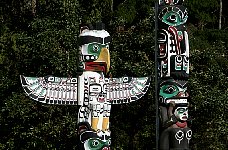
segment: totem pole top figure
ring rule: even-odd
[[[109,150],[111,139],[110,137],[109,122],[110,113],[112,104],[120,104],[133,102],[141,98],[146,92],[149,86],[150,81],[150,77],[137,77],[139,78],[132,77],[106,78],[105,75],[109,72],[110,64],[109,43],[111,42],[111,38],[108,32],[104,30],[104,24],[97,24],[95,29],[91,26],[83,26],[80,30],[79,41],[80,39],[79,48],[80,61],[79,68],[83,71],[78,76],[69,78],[63,77],[46,76],[44,77],[29,77],[21,76],[21,83],[26,93],[34,100],[48,104],[71,105],[79,105],[81,106],[78,113],[78,125],[79,145],[80,149],[91,150]]]
[[[160,59],[159,64],[159,69],[160,77],[169,77],[181,80],[184,79],[184,80],[188,78],[189,74],[189,47],[188,36],[186,28],[184,24],[187,20],[188,16],[187,14],[187,10],[184,6],[180,5],[163,5],[158,7],[158,30],[159,28],[158,35],[158,49],[159,47],[158,58]]]
[[[106,75],[109,71],[110,67],[110,62],[109,45],[111,41],[111,38],[109,33],[105,30],[104,29],[104,24],[100,23],[98,23],[97,22],[95,30],[91,25],[87,26],[82,26],[80,30],[79,40],[80,42],[80,62],[79,67],[85,71],[89,71],[102,72]]]

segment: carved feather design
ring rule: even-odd
[[[25,91],[28,95],[28,96],[34,100],[44,103],[49,104],[64,104],[77,105],[77,96],[78,98],[77,92],[78,86],[77,78],[61,78],[52,76],[38,77],[30,77],[20,76],[22,85]]]
[[[29,97],[36,101],[48,104],[73,105],[78,105],[78,94],[80,90],[83,86],[82,87],[78,86],[81,77],[75,78],[64,78],[51,76],[39,77],[30,77],[20,76],[22,85],[25,91]],[[104,95],[104,99],[108,102],[114,104],[130,103],[139,99],[145,94],[148,89],[150,82],[150,77],[141,77],[137,78],[131,77],[124,77],[120,78],[104,78],[105,83],[103,87],[99,91]],[[92,92],[94,85],[90,84],[91,88],[89,88],[89,92]]]
[[[112,78],[110,79],[106,78],[105,80],[107,84],[107,101],[109,101],[113,104],[117,104],[128,103],[135,101],[141,98],[146,92],[147,91],[150,84],[150,77],[141,77],[137,78],[131,77],[124,77],[120,78]]]

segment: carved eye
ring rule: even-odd
[[[109,49],[109,45],[107,43],[106,48]]]
[[[175,24],[179,23],[181,18],[180,17],[177,13],[173,12],[169,13],[168,13],[164,16],[164,20],[169,24]]]
[[[189,59],[189,57],[184,56],[184,62],[188,63]]]
[[[181,57],[183,56],[176,56],[176,62],[181,63],[183,58]]]
[[[101,148],[103,145],[102,141],[98,139],[89,139],[88,144],[90,145],[88,145],[90,149],[101,149]]]
[[[111,145],[111,141],[110,138],[107,142],[109,146]]]
[[[178,86],[177,86],[174,84],[165,84],[167,85],[163,85],[160,90],[159,95],[164,98],[164,100],[167,98],[172,98],[178,96],[179,90]]]
[[[159,16],[163,23],[164,21],[164,23],[169,25],[172,26],[177,26],[182,24],[186,22],[188,17],[186,12],[186,10],[180,10],[180,8],[171,6],[169,7],[167,9],[167,7],[160,12]]]
[[[99,45],[93,45],[93,50],[94,52],[98,52],[99,50]]]
[[[166,93],[171,94],[175,92],[176,91],[175,87],[171,86],[166,89],[165,90]]]
[[[55,77],[49,77],[48,80],[50,82],[54,82],[55,81]]]
[[[183,107],[179,108],[178,107],[177,111],[179,114],[183,114],[184,112],[188,111],[187,108],[181,108]]]
[[[168,17],[167,18],[168,21],[176,23],[177,21],[177,16],[173,14]]]
[[[94,140],[92,143],[93,146],[98,146],[99,145],[99,141],[98,140]]]

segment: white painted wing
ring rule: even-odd
[[[141,77],[137,78],[131,77],[123,77],[121,78],[105,78],[106,83],[107,85],[106,89],[107,93],[107,101],[111,102],[112,104],[116,104],[129,103],[137,100],[141,98],[147,91],[150,84],[151,77]]]
[[[69,105],[78,105],[77,101],[78,93],[77,95],[78,79],[76,78],[63,78],[51,76],[39,77],[30,77],[20,76],[22,86],[29,97],[36,101],[37,101],[48,104],[52,104]]]

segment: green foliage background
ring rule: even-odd
[[[1,0],[2,5],[0,16],[0,111],[0,149],[77,149],[76,134],[77,114],[79,107],[75,106],[58,106],[44,105],[33,101],[25,95],[20,83],[19,75],[36,76],[54,75],[59,76],[77,76],[77,40],[80,23],[94,23],[98,21],[104,22],[112,37],[112,43],[110,47],[111,59],[111,71],[113,77],[130,76],[154,76],[155,69],[154,64],[154,44],[155,38],[154,19],[154,0],[148,0],[63,0],[23,0],[19,1],[9,0]],[[227,113],[228,107],[228,39],[227,22],[223,23],[223,30],[217,30],[216,25],[218,21],[217,17],[218,1],[214,0],[209,2],[205,0],[195,1],[186,0],[186,6],[189,10],[188,28],[190,47],[190,58],[191,66],[189,84],[191,100],[190,114],[193,118],[191,127],[193,131],[193,138],[191,142],[192,149],[225,150],[228,144],[228,117]],[[112,142],[112,150],[155,149],[155,112],[154,83],[153,78],[149,91],[140,101],[130,104],[112,106],[111,120]],[[124,26],[124,31],[117,31],[119,26]],[[36,2],[34,7],[31,2]],[[226,10],[224,16],[228,16]],[[214,13],[209,12],[215,9]]]

